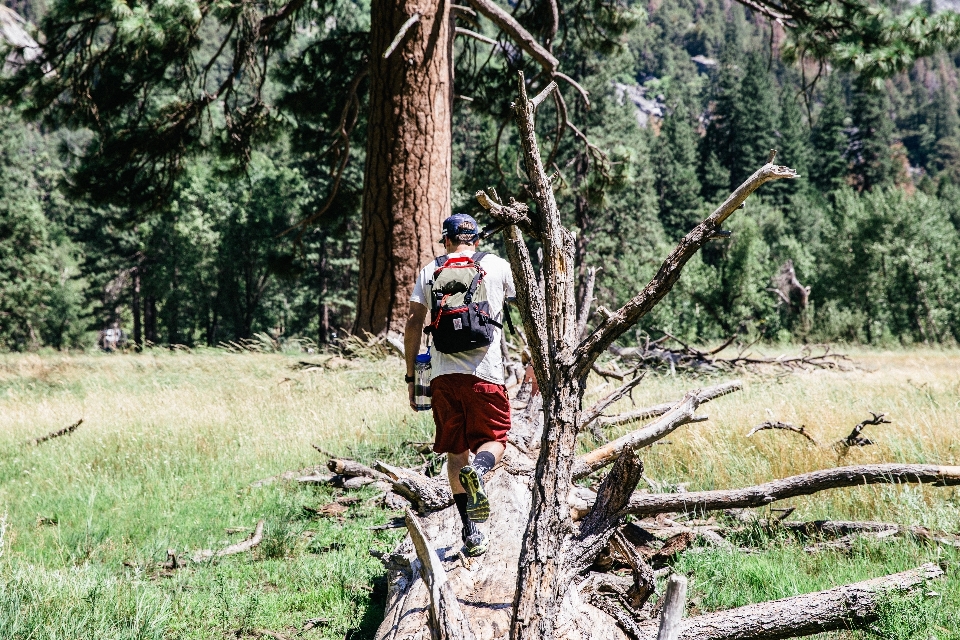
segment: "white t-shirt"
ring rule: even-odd
[[[491,345],[454,354],[444,354],[431,349],[432,377],[454,373],[469,374],[495,384],[504,384],[504,372],[500,345],[501,337],[501,329],[495,328],[493,340]],[[516,296],[512,273],[509,263],[498,256],[487,254],[480,261],[480,266],[486,273],[484,283],[492,317],[501,323],[504,298]],[[431,304],[429,296],[437,261],[431,260],[419,273],[410,301],[422,304],[430,309]],[[474,252],[449,253],[449,257],[472,256]]]

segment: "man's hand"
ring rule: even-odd
[[[412,410],[416,412],[415,393],[415,382],[410,382],[412,383],[408,383],[408,390],[409,404]]]

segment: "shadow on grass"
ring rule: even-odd
[[[345,640],[373,640],[378,628],[384,619],[387,596],[387,579],[385,574],[373,578],[370,583],[372,590],[369,601],[359,625],[347,632]]]

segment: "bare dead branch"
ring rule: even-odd
[[[641,516],[672,512],[687,512],[700,513],[715,510],[762,507],[776,501],[803,495],[808,495],[829,489],[875,484],[931,483],[935,486],[949,486],[960,485],[960,466],[919,465],[903,464],[874,464],[843,467],[806,473],[746,488],[669,494],[635,494],[626,511]]]
[[[473,640],[474,636],[469,622],[463,612],[448,580],[443,566],[425,534],[417,516],[410,509],[406,509],[406,525],[420,562],[420,574],[427,586],[430,597],[431,636],[436,640]]]
[[[576,350],[575,358],[579,373],[586,373],[598,356],[612,344],[615,340],[644,316],[670,291],[679,278],[682,269],[690,258],[721,228],[722,223],[740,207],[749,195],[763,184],[773,180],[794,178],[799,176],[793,169],[768,163],[759,169],[742,184],[708,217],[684,237],[663,263],[655,277],[635,297],[609,318],[604,320],[591,335],[586,338]]]
[[[34,446],[36,446],[42,443],[62,436],[71,434],[84,422],[83,417],[75,423],[66,427],[50,433],[41,437],[29,440],[27,444]]]
[[[331,471],[342,476],[355,477],[365,477],[375,480],[388,482],[392,484],[394,479],[386,473],[373,469],[355,461],[341,458],[331,458],[327,464],[327,468]]]
[[[520,48],[534,59],[545,69],[552,72],[559,66],[559,61],[546,49],[511,15],[491,0],[469,0],[469,4],[481,14],[488,18],[513,40]]]
[[[582,340],[585,336],[587,324],[589,319],[591,306],[594,300],[594,291],[598,268],[593,266],[586,268],[583,286],[583,294],[579,304],[579,309],[577,321],[577,331],[576,340]],[[600,373],[600,369],[593,367],[594,372]]]
[[[793,356],[782,355],[775,357],[754,356],[749,350],[752,344],[741,347],[736,355],[731,357],[720,357],[715,355],[729,346],[735,336],[716,348],[706,351],[698,349],[665,332],[663,338],[638,347],[619,347],[613,344],[607,349],[612,354],[627,361],[633,361],[646,368],[668,367],[698,372],[731,371],[742,369],[759,370],[770,368],[776,368],[788,370],[842,369],[849,360],[848,356],[832,352],[829,346],[822,347],[822,352],[814,353],[809,346],[803,347],[800,354]],[[676,349],[666,347],[664,339],[677,342],[682,348]]]
[[[664,403],[611,416],[602,416],[597,419],[601,427],[606,428],[641,420],[662,416],[679,404],[682,400]],[[700,390],[697,394],[701,404],[743,389],[743,384],[742,380],[734,380]]]
[[[415,13],[402,24],[397,34],[384,52],[383,55],[383,59],[388,59],[393,52],[400,44],[411,27],[413,27],[420,19],[421,16],[419,12]]]
[[[569,76],[561,72],[554,70],[553,74],[555,78],[559,78],[572,86],[579,94],[583,100],[588,110],[591,106],[589,98],[589,92]]]
[[[540,93],[530,100],[530,102],[535,110],[542,102],[554,92],[558,90],[558,86],[555,81],[551,81]]]
[[[601,484],[592,509],[581,522],[579,532],[570,542],[563,566],[570,580],[589,566],[608,543],[610,538],[614,534],[622,516],[621,512],[627,504],[643,473],[643,464],[633,451],[626,451],[616,462],[610,472]]]
[[[584,477],[614,461],[625,452],[647,446],[683,425],[696,420],[694,414],[701,402],[696,392],[689,392],[679,404],[655,422],[639,430],[627,434],[586,454],[577,457],[572,472],[574,478]]]
[[[581,430],[590,425],[599,417],[606,408],[613,404],[632,392],[632,390],[643,380],[644,376],[642,373],[610,393],[595,404],[581,415]]]
[[[872,441],[860,435],[865,426],[872,425],[891,424],[891,421],[885,419],[885,414],[870,411],[872,418],[868,418],[857,424],[847,437],[835,443],[837,447],[843,450],[850,447],[873,445]]]
[[[495,46],[498,45],[497,41],[493,39],[474,31],[464,28],[456,27],[455,34],[459,36],[461,35],[475,39],[486,44]]]
[[[805,426],[798,427],[791,424],[778,421],[766,421],[754,427],[746,436],[749,437],[760,431],[774,429],[790,431],[801,435],[816,446],[819,446],[815,439],[810,436],[805,430]]]

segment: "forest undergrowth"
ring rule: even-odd
[[[392,548],[403,530],[371,530],[400,514],[379,508],[375,489],[351,492],[279,479],[252,487],[256,481],[326,462],[312,446],[368,463],[377,458],[413,465],[425,461],[413,443],[431,440],[432,420],[407,410],[399,360],[347,360],[317,355],[239,354],[216,350],[181,352],[153,349],[139,355],[0,355],[0,637],[21,640],[84,638],[103,640],[253,638],[268,630],[288,638],[371,638],[382,616],[385,571],[368,550]],[[960,350],[854,351],[850,370],[743,376],[745,391],[712,402],[701,411],[711,420],[685,426],[643,454],[647,475],[657,490],[733,488],[842,464],[893,462],[957,464],[960,453]],[[822,637],[960,640],[960,554],[956,549],[902,540],[858,540],[850,550],[809,553],[793,538],[763,538],[763,553],[710,550],[682,555],[673,568],[691,578],[690,611],[707,611],[808,592],[906,569],[927,561],[946,563],[948,577],[918,595],[889,601],[874,633],[829,634]],[[791,519],[878,520],[960,531],[960,490],[917,485],[833,490],[777,506],[797,507]],[[638,407],[680,398],[683,391],[725,380],[650,374],[632,396]],[[188,559],[201,549],[219,549],[249,535],[260,518],[266,522],[264,541],[251,552],[195,563]],[[849,448],[843,457],[831,445],[872,412],[884,412],[891,423],[866,427],[872,446]],[[817,447],[793,432],[765,430],[746,437],[752,427],[769,419],[800,425],[823,446]],[[73,433],[33,446],[28,441],[77,422],[84,421]],[[611,389],[596,378],[591,394],[598,397]],[[171,549],[185,566],[163,567]],[[320,509],[338,500],[347,509]]]

